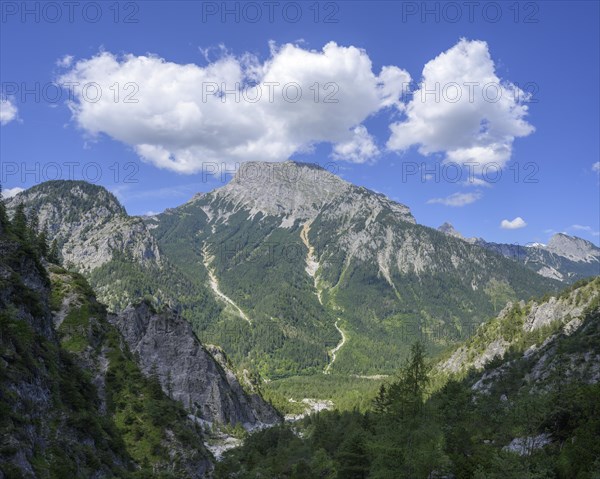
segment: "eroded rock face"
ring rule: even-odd
[[[516,343],[524,334],[557,324],[566,335],[572,335],[581,325],[582,315],[600,293],[598,279],[584,286],[571,291],[568,295],[556,297],[552,296],[545,301],[538,302],[532,301],[528,304],[522,301],[516,305],[509,303],[499,314],[496,319],[483,325],[471,340],[456,349],[448,359],[438,364],[436,368],[446,373],[455,374],[473,368],[479,370],[483,369],[485,365],[497,357],[502,358],[512,345]],[[511,337],[504,337],[503,330],[511,329],[511,322],[519,321],[517,328],[519,332]],[[534,350],[546,347],[543,339],[538,345],[533,345],[524,355],[530,354]],[[515,305],[522,313],[517,319],[509,314]]]
[[[537,243],[527,245],[511,244],[504,244],[488,242],[480,238],[473,238],[465,240],[496,252],[508,258],[521,262],[542,276],[568,283],[572,283],[578,280],[592,276],[600,275],[600,248],[585,239],[558,233],[551,237],[548,245]]]
[[[546,249],[552,253],[565,257],[573,261],[592,263],[596,263],[600,265],[600,249],[592,243],[581,238],[570,236],[559,232],[551,237],[547,246]]]
[[[128,216],[124,208],[112,194],[102,187],[81,181],[49,181],[26,190],[8,201],[8,211],[14,210],[19,203],[24,203],[28,216],[36,212],[40,227],[47,229],[49,238],[56,239],[61,251],[63,264],[71,265],[84,274],[91,272],[112,260],[115,254],[124,255],[141,265],[151,264],[160,266],[161,258],[157,243],[147,229],[142,219]]]
[[[354,185],[318,165],[287,161],[280,163],[254,162],[244,163],[237,172],[234,178],[226,185],[206,195],[193,197],[191,201],[202,199],[211,203],[211,212],[206,213],[213,219],[223,215],[225,211],[220,211],[219,207],[229,204],[227,211],[231,211],[230,205],[234,205],[234,210],[241,208],[250,210],[250,216],[260,213],[269,216],[284,216],[282,227],[291,227],[297,219],[303,221],[314,219],[323,209],[333,205],[342,204],[345,209],[339,213],[351,216],[355,212],[366,209],[371,210],[375,209],[375,215],[384,208],[391,208],[406,221],[415,223],[409,208],[389,200],[384,196]]]
[[[170,311],[158,313],[146,302],[136,306],[127,308],[117,315],[111,315],[110,320],[120,331],[137,359],[141,369],[146,374],[156,374],[165,392],[173,399],[180,402],[192,414],[205,421],[226,424],[240,423],[248,429],[279,422],[280,418],[275,410],[263,400],[257,391],[246,392],[229,366],[224,354],[216,348],[211,348],[217,359],[196,339],[189,322]]]

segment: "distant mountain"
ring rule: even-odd
[[[592,264],[596,264],[600,263],[600,249],[592,243],[586,240],[561,233],[557,233],[551,237],[549,242],[545,249],[551,253],[565,257],[575,262],[583,262]]]
[[[150,218],[129,218],[114,197],[100,187],[74,182],[49,182],[24,191],[9,202],[11,210],[21,201],[29,212],[38,211],[41,227],[54,225],[50,232],[60,243],[65,264],[70,264],[87,277],[101,300],[117,313],[141,297],[177,308],[191,324],[203,343],[220,345],[240,370],[246,368],[268,378],[321,372],[363,374],[395,372],[415,338],[427,334],[438,338],[430,344],[432,352],[447,348],[464,330],[489,318],[509,300],[521,300],[556,289],[558,283],[486,249],[417,224],[408,207],[362,187],[355,186],[319,166],[292,162],[276,163],[245,163],[229,184],[205,194],[196,195],[187,203]]]
[[[554,289],[556,284],[488,251],[417,224],[408,208],[372,191],[349,183],[319,167],[294,162],[244,164],[229,185],[195,197],[186,204],[145,220],[163,254],[190,278],[205,278],[224,310],[220,317],[203,324],[192,320],[201,339],[221,346],[237,361],[246,361],[267,377],[322,371],[333,358],[331,351],[343,341],[338,327],[344,332],[345,342],[337,351],[330,371],[363,374],[395,371],[405,354],[408,346],[423,330],[449,329],[456,333],[468,323],[480,323],[511,298],[525,298]],[[436,348],[447,347],[448,336],[440,335]]]
[[[573,283],[577,280],[593,276],[600,275],[600,249],[592,243],[584,239],[562,233],[558,233],[552,236],[547,245],[536,243],[525,245],[488,242],[481,238],[465,238],[448,223],[444,223],[437,229],[450,236],[460,238],[471,244],[475,244],[522,263],[542,276],[566,283]]]
[[[453,226],[453,225],[447,222],[446,222],[439,226],[438,229],[439,231],[450,236],[452,236],[460,239],[464,239],[463,235],[456,230]]]

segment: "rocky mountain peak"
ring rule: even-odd
[[[323,205],[349,192],[354,186],[329,171],[316,165],[287,161],[281,163],[259,162],[248,162],[241,165],[233,179],[226,185],[212,193],[218,198],[223,198],[235,204],[239,204],[258,212],[270,215],[291,215],[304,219],[312,217]]]
[[[230,183],[208,194],[216,202],[224,201],[233,205],[235,209],[244,208],[250,210],[252,216],[260,212],[265,215],[285,217],[283,225],[292,225],[296,219],[303,220],[314,219],[327,205],[353,204],[353,209],[374,209],[379,210],[387,208],[402,216],[405,221],[415,222],[408,207],[392,201],[383,195],[352,184],[342,179],[331,171],[316,164],[288,161],[278,163],[262,162],[251,162],[243,163]]]
[[[40,228],[46,228],[50,239],[56,239],[61,252],[63,262],[75,267],[81,272],[88,272],[110,261],[115,253],[128,255],[143,264],[160,262],[160,254],[156,242],[147,230],[142,219],[128,216],[126,211],[115,196],[102,186],[91,184],[84,181],[56,180],[42,183],[16,195],[7,202],[9,212],[13,211],[19,203],[24,203],[28,215],[37,214]]]
[[[557,233],[551,237],[547,246],[546,249],[552,253],[565,257],[573,261],[587,262],[589,263],[596,262],[600,262],[600,249],[592,243],[581,238],[567,235],[563,233]]]
[[[457,238],[464,239],[464,238],[461,233],[456,230],[453,226],[453,225],[448,222],[446,222],[439,226],[438,229],[439,231],[450,236],[456,237]]]
[[[82,181],[66,180],[52,180],[37,185],[20,193],[8,201],[9,209],[24,201],[27,207],[40,209],[49,205],[65,216],[84,215],[93,215],[99,217],[125,216],[127,214],[125,209],[113,194],[101,186]]]

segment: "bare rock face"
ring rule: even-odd
[[[466,371],[471,368],[481,370],[496,357],[502,358],[512,345],[526,334],[553,325],[559,325],[564,334],[571,335],[581,326],[581,319],[586,310],[600,294],[600,279],[596,278],[588,284],[570,291],[568,295],[553,296],[544,301],[532,301],[527,304],[521,302],[516,305],[508,303],[495,319],[483,325],[471,339],[455,350],[449,358],[439,363],[436,368],[441,371],[452,374]],[[546,345],[532,345],[525,355],[529,355]],[[523,313],[516,317],[510,314],[515,306]],[[516,329],[517,333],[510,335],[502,331]]]
[[[481,238],[473,239],[476,244],[482,247],[496,252],[508,258],[521,262],[542,276],[564,282],[569,283],[592,276],[600,275],[600,248],[588,241],[581,238],[559,233],[552,236],[548,244],[535,243],[526,245],[512,244],[506,244],[487,242]]]
[[[577,305],[567,299],[558,299],[552,296],[547,302],[539,304],[533,304],[523,327],[525,331],[532,331],[548,325],[555,321],[565,320],[567,318],[576,318],[580,316],[587,305],[587,303]]]
[[[550,252],[567,258],[573,261],[591,263],[597,263],[600,272],[600,249],[592,243],[581,238],[571,236],[561,233],[559,233],[552,236],[546,248]]]
[[[214,206],[213,210],[219,215],[219,206],[224,203],[234,204],[235,209],[244,208],[250,210],[251,217],[258,213],[273,216],[281,216],[285,218],[283,225],[293,225],[295,220],[312,220],[325,208],[344,200],[343,203],[359,210],[366,208],[374,208],[381,210],[385,206],[391,207],[403,216],[404,221],[415,222],[408,207],[401,205],[373,192],[369,195],[364,194],[369,190],[351,184],[325,168],[312,164],[287,161],[282,163],[250,162],[242,164],[235,176],[228,184],[206,195]]]
[[[446,222],[439,226],[438,229],[439,231],[450,236],[456,237],[457,238],[464,239],[463,235],[454,228],[452,224]]]
[[[201,419],[210,423],[233,424],[240,423],[247,429],[278,423],[280,418],[276,411],[264,401],[257,391],[247,393],[242,387],[236,376],[230,368],[224,354],[219,350],[212,348],[219,361],[201,344],[194,334],[190,324],[172,311],[157,312],[145,302],[135,307],[129,307],[117,315],[111,315],[110,320],[120,331],[132,352],[137,356],[139,365],[146,375],[156,374],[165,393],[175,400],[180,402],[190,413]]]
[[[109,262],[115,254],[125,255],[139,264],[160,264],[161,258],[157,243],[147,229],[142,219],[128,216],[124,208],[112,194],[102,187],[79,181],[50,181],[31,188],[10,199],[8,203],[9,212],[20,203],[24,203],[28,216],[37,213],[40,228],[47,228],[49,237],[56,240],[60,248],[64,265],[73,265],[81,273],[88,273]]]

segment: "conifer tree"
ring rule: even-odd
[[[377,395],[373,401],[373,409],[375,413],[381,414],[387,411],[388,405],[389,407],[388,393],[384,384],[383,383],[380,387]]]
[[[355,432],[344,441],[341,446],[338,455],[339,466],[338,473],[338,479],[365,479],[369,476],[370,461],[364,437],[361,433]]]
[[[12,230],[20,240],[27,241],[28,237],[28,227],[24,204],[20,203],[16,208],[14,217],[12,221]]]
[[[9,227],[9,221],[8,216],[6,211],[6,207],[2,193],[2,186],[0,183],[0,229],[3,230]]]
[[[52,242],[47,258],[49,262],[56,264],[60,264],[60,257],[57,242],[55,238]]]
[[[48,242],[47,238],[48,236],[46,227],[45,226],[37,237],[37,247],[39,252],[42,257],[47,258],[49,253]]]
[[[411,348],[410,356],[406,364],[401,370],[399,374],[399,381],[389,386],[388,393],[388,409],[401,418],[411,418],[420,413],[422,409],[430,379],[429,376],[430,367],[426,361],[425,348],[421,342],[417,341]]]
[[[27,241],[37,253],[41,253],[38,247],[38,238],[39,222],[37,214],[31,210],[27,223]]]

